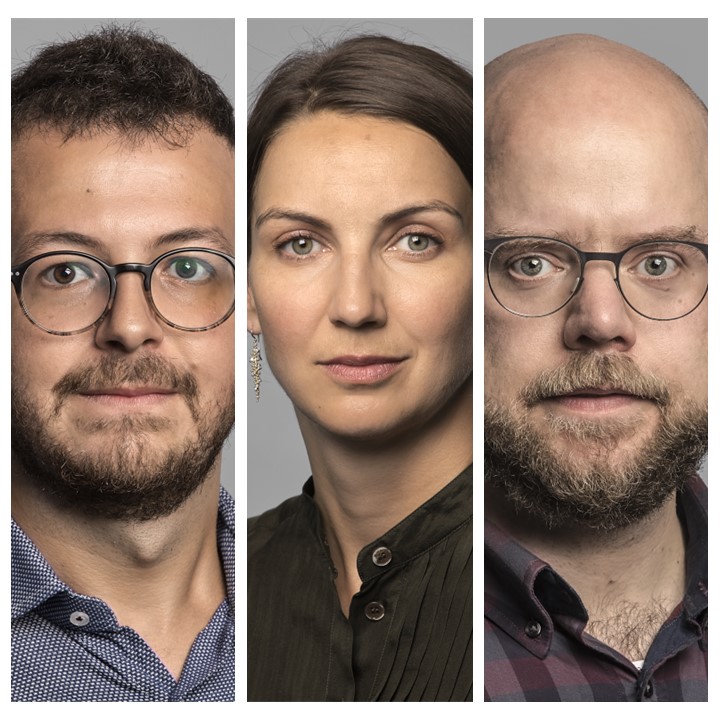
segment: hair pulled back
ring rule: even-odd
[[[367,115],[401,121],[421,129],[438,141],[457,164],[472,187],[472,77],[468,71],[439,53],[424,47],[377,35],[364,35],[345,40],[328,48],[293,54],[277,66],[261,88],[251,111],[248,123],[248,208],[250,212],[256,180],[268,146],[287,123],[301,116],[321,111],[333,111],[353,115]]]

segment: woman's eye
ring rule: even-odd
[[[316,241],[311,238],[303,236],[299,236],[285,242],[278,247],[283,254],[293,257],[301,257],[315,254],[322,249],[322,246]]]
[[[394,245],[404,251],[412,253],[421,253],[431,248],[439,245],[439,242],[430,236],[419,233],[410,233],[401,237],[399,241]]]

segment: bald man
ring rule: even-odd
[[[695,472],[707,449],[707,112],[690,88],[664,65],[630,48],[593,36],[563,36],[516,48],[487,65],[485,76],[485,543],[485,694],[491,701],[700,701],[707,700],[707,490]]]

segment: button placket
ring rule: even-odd
[[[365,610],[365,614],[368,619],[375,622],[380,621],[385,615],[385,607],[383,603],[379,601],[372,601],[366,605]]]

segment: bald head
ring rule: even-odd
[[[662,63],[632,48],[597,36],[576,34],[551,38],[522,46],[505,53],[488,64],[485,69],[486,122],[500,113],[518,111],[528,103],[534,104],[542,100],[550,104],[565,106],[582,100],[588,108],[623,106],[636,106],[644,102],[687,107],[687,112],[696,115],[698,120],[706,124],[706,110],[702,102],[682,79]]]
[[[651,202],[657,179],[675,172],[685,185],[681,192],[694,193],[697,199],[706,194],[707,118],[703,104],[686,84],[665,65],[629,47],[592,35],[566,35],[522,46],[503,55],[485,66],[486,212],[506,203],[520,182],[525,193],[547,185],[568,198],[575,195],[585,199],[589,210],[598,213],[620,208],[620,195],[629,193],[636,203]],[[544,214],[541,222],[551,223],[549,212]],[[622,207],[629,204],[626,196]]]

